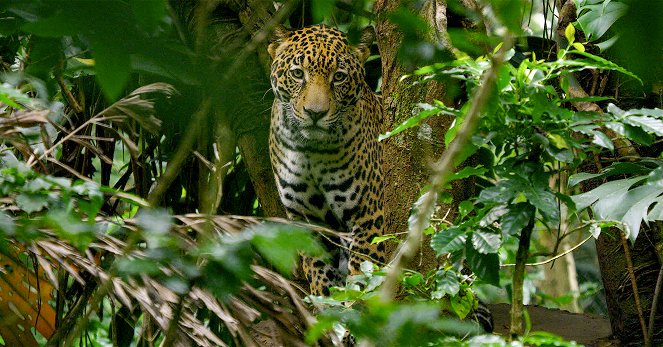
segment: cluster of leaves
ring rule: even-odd
[[[595,202],[599,194],[609,187],[572,199],[567,195],[552,190],[549,184],[551,177],[557,174],[560,162],[564,170],[575,170],[590,154],[615,148],[607,129],[636,143],[651,144],[656,136],[663,135],[662,113],[657,109],[645,109],[624,111],[613,105],[609,105],[607,113],[575,112],[566,107],[567,103],[578,101],[604,101],[604,97],[591,97],[580,99],[565,98],[568,83],[564,82],[564,75],[586,69],[615,70],[634,77],[631,73],[604,59],[585,52],[573,39],[573,31],[571,26],[568,34],[571,50],[560,50],[556,61],[526,59],[518,66],[504,65],[497,78],[497,87],[471,143],[464,154],[463,160],[478,151],[489,154],[490,160],[474,167],[467,167],[459,171],[452,179],[478,176],[484,186],[477,198],[459,203],[458,223],[433,236],[432,247],[440,254],[463,252],[470,267],[482,280],[495,285],[499,283],[499,265],[498,252],[505,238],[519,235],[524,228],[533,226],[536,220],[551,229],[560,223],[559,202],[563,202],[570,211],[580,211]],[[466,58],[450,63],[428,66],[415,71],[427,80],[448,76],[465,81],[470,93],[477,86],[482,75],[490,64],[484,57],[476,59]],[[635,194],[629,207],[623,205],[623,195],[618,198],[600,196],[613,209],[620,203],[624,211],[598,212],[598,218],[621,221],[632,226],[631,239],[635,238],[641,220],[652,220],[660,218],[656,209],[646,219],[641,216],[628,222],[624,217],[625,211],[632,208],[642,213],[660,196],[649,189],[647,198]],[[421,105],[422,111],[387,134],[391,136],[416,125],[431,115],[462,115],[464,110],[454,110],[438,102],[434,105]],[[452,141],[462,119],[457,119],[445,138],[447,145]],[[632,178],[626,189],[646,177]],[[657,185],[656,171],[647,185]],[[575,202],[588,200],[591,195],[595,199],[576,206]],[[562,77],[561,86],[555,82]],[[632,213],[625,217],[634,218]]]
[[[203,300],[216,318],[223,322],[223,314],[235,314],[222,307],[226,303],[234,301],[244,283],[256,281],[254,262],[257,256],[285,274],[293,273],[300,251],[320,255],[322,250],[307,229],[280,224],[260,224],[241,232],[246,223],[228,227],[228,217],[206,222],[202,216],[174,216],[179,223],[165,210],[141,208],[134,218],[111,218],[100,213],[105,198],[104,192],[111,196],[114,192],[97,184],[39,174],[17,161],[4,160],[0,176],[0,189],[6,197],[2,202],[9,212],[0,212],[0,259],[4,263],[17,256],[16,247],[31,247],[33,257],[42,269],[41,289],[53,289],[61,285],[56,269],[59,263],[72,263],[75,267],[65,267],[65,272],[82,285],[94,285],[84,279],[81,268],[101,282],[110,280],[114,289],[106,294],[130,308],[136,304],[164,329],[170,324],[169,319],[176,319],[192,340],[202,345],[214,345],[237,334],[231,327],[212,332],[205,328],[205,322],[196,320],[196,301]],[[16,293],[5,298],[7,304],[23,302],[25,297],[12,281],[19,272],[32,287],[39,288],[39,279],[35,285],[30,269],[14,262],[14,267],[4,267],[0,283],[3,293]],[[30,312],[53,312],[52,303],[65,294],[48,292],[40,303],[34,297],[25,305],[16,305]],[[49,328],[38,332],[47,338],[57,333],[54,313],[40,316]],[[136,321],[123,324],[119,339],[130,342],[134,334]],[[182,297],[185,302],[184,314],[178,317],[172,314],[175,302],[167,302],[174,297]],[[12,322],[0,325],[0,334],[7,343],[17,343],[11,336]],[[155,291],[155,296],[142,296],[142,291]],[[136,203],[142,199],[121,194]],[[198,231],[198,237],[192,238],[191,231]],[[255,309],[244,304],[243,311]],[[19,336],[24,342],[32,336]],[[259,285],[268,285],[263,278]],[[78,255],[87,253],[90,257]]]

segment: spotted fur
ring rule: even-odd
[[[325,224],[334,229],[351,233],[352,239],[349,243],[327,244],[334,259],[325,261],[317,258],[304,258],[302,267],[311,285],[312,294],[328,294],[329,285],[341,285],[344,275],[360,273],[360,263],[366,260],[381,263],[385,261],[385,244],[371,244],[372,238],[382,235],[384,220],[382,204],[383,188],[381,163],[383,150],[377,140],[383,117],[383,110],[379,99],[364,81],[364,64],[369,54],[369,46],[373,39],[372,29],[365,30],[358,46],[351,46],[342,32],[334,28],[317,25],[294,31],[280,28],[276,30],[275,39],[268,49],[273,61],[271,68],[271,84],[275,95],[270,126],[270,156],[280,196],[290,218]]]

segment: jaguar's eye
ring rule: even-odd
[[[290,71],[290,72],[293,77],[297,79],[302,79],[304,76],[304,72],[302,69],[296,68],[291,70]]]
[[[347,73],[340,71],[338,71],[334,73],[333,78],[333,82],[340,82],[344,81],[347,77]]]

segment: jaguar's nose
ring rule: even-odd
[[[314,123],[316,122],[325,116],[329,111],[329,109],[323,110],[307,109],[305,106],[303,109],[305,113]]]

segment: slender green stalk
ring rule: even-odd
[[[515,266],[513,270],[512,283],[512,302],[510,314],[510,318],[511,322],[510,331],[511,338],[523,335],[524,330],[523,326],[523,289],[525,270],[526,265],[529,254],[529,250],[530,242],[534,225],[534,217],[532,217],[528,224],[521,232],[516,258]]]

